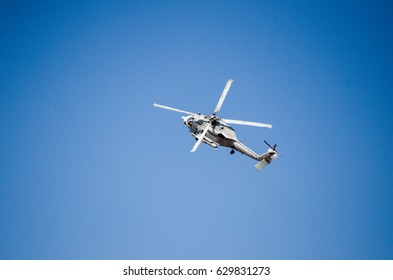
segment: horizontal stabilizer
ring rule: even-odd
[[[263,169],[263,168],[269,164],[266,160],[263,160],[259,162],[255,165],[255,168],[259,171]]]
[[[259,171],[261,170],[269,164],[278,157],[278,156],[277,152],[272,149],[269,149],[266,153],[258,157],[260,159],[261,159],[255,166],[255,168]]]

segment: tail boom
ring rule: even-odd
[[[270,163],[278,157],[278,153],[273,149],[271,148],[270,147],[266,153],[259,155],[243,144],[241,142],[235,141],[232,147],[241,153],[246,155],[249,157],[254,159],[258,161],[258,162],[255,166],[255,167],[258,171],[262,170],[265,166],[269,165]]]

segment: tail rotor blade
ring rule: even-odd
[[[264,139],[264,143],[268,146],[274,151],[276,151],[276,148],[277,144],[276,144],[273,146],[272,146],[265,140]]]
[[[167,106],[162,105],[155,103],[152,105],[155,107],[164,109],[173,111],[183,113],[190,115],[194,115],[194,113],[178,109]]]
[[[215,109],[213,113],[214,114],[215,114],[219,111],[220,111],[222,105],[229,90],[233,81],[234,80],[230,80],[232,79],[228,80],[224,89],[222,93]]]
[[[199,135],[198,140],[192,149],[191,152],[195,152],[198,148],[199,146],[206,134],[211,125],[210,122],[205,128],[202,133],[202,134]]]
[[[264,139],[264,143],[268,146],[273,149],[273,147],[265,140]]]

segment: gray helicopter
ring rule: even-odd
[[[188,127],[191,134],[197,141],[190,152],[195,152],[198,148],[201,142],[207,144],[215,149],[222,146],[231,148],[230,154],[234,154],[235,150],[259,162],[254,167],[259,171],[278,157],[278,154],[276,150],[276,145],[272,146],[264,140],[264,142],[270,147],[266,153],[259,155],[238,140],[234,129],[227,124],[233,124],[272,128],[271,124],[237,120],[218,118],[216,115],[220,110],[228,92],[233,80],[228,80],[215,109],[210,116],[190,112],[154,103],[153,106],[160,108],[182,113],[187,114],[187,116],[182,116],[183,123]]]

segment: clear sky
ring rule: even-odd
[[[0,9],[0,259],[393,259],[393,148],[392,103],[393,83],[393,8],[390,1],[265,1],[1,1]],[[255,161],[225,148],[214,149],[202,144],[195,154],[189,152],[195,142],[181,121],[181,114],[154,108],[154,102],[190,111],[211,114],[228,79],[235,79],[218,116],[226,118],[272,123],[273,130],[252,127],[234,126],[239,139],[259,154],[268,150],[263,140],[278,144],[277,149],[283,156],[259,173],[254,169]]]

